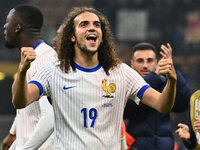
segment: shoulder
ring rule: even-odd
[[[45,64],[39,69],[42,71],[46,72],[48,69],[48,73],[50,71],[56,70],[54,69],[58,66],[57,62],[49,62]]]
[[[35,50],[36,54],[39,55],[55,55],[56,57],[57,54],[55,50],[49,45],[44,42],[40,44]]]
[[[40,44],[35,50],[36,56],[37,54],[36,60],[41,62],[45,64],[46,63],[54,61],[57,61],[58,59],[56,51],[50,46],[44,42]]]
[[[128,74],[137,75],[135,76],[139,75],[137,71],[136,71],[128,65],[124,63],[122,63],[117,66],[120,72],[121,70],[122,72],[122,73],[127,74],[130,75]]]
[[[117,65],[114,69],[125,70],[133,70],[131,67],[124,63],[121,63]]]

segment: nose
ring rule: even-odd
[[[91,32],[95,32],[95,29],[90,29],[87,31]]]
[[[93,23],[90,23],[88,27],[88,31],[93,32],[95,31],[95,27]]]
[[[95,32],[95,29],[93,25],[90,25],[88,31],[91,32]]]
[[[148,64],[147,61],[144,61],[143,66],[145,68],[147,68]]]

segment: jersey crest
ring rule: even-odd
[[[105,96],[104,94],[103,97],[108,98],[113,98],[114,96],[110,93],[115,93],[116,89],[116,84],[115,83],[111,83],[107,85],[107,79],[103,79],[102,82],[102,88],[105,92]]]

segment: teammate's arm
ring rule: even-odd
[[[12,86],[12,101],[15,108],[23,108],[30,104],[31,103],[36,100],[38,100],[40,92],[38,86],[34,84],[31,84],[27,85],[26,77],[26,73],[30,66],[30,63],[35,60],[36,56],[35,52],[34,52],[33,48],[29,47],[24,47],[22,48],[21,49],[21,60],[19,65],[18,70],[17,76]]]

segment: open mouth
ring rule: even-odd
[[[91,40],[95,42],[96,42],[97,38],[96,35],[90,34],[92,35],[88,35],[86,39],[90,41]]]

